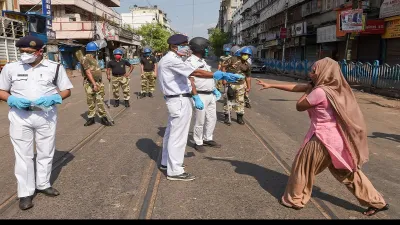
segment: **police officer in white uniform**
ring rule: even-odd
[[[167,170],[167,180],[173,180],[188,181],[196,179],[190,173],[185,173],[183,164],[185,151],[192,114],[193,103],[191,99],[192,97],[197,108],[201,108],[202,103],[198,95],[192,95],[190,82],[194,82],[193,77],[197,77],[220,80],[223,79],[230,81],[235,81],[239,79],[243,79],[242,75],[235,74],[218,71],[214,73],[198,69],[193,65],[184,61],[181,57],[188,57],[190,50],[187,36],[180,34],[176,34],[171,36],[168,40],[170,50],[158,63],[159,80],[160,89],[165,97],[169,116],[167,128],[164,135],[163,144],[162,160],[160,169]]]
[[[0,76],[0,99],[6,101],[11,108],[8,117],[10,121],[10,136],[14,149],[16,159],[15,164],[15,174],[18,184],[19,207],[23,210],[33,207],[32,199],[36,188],[36,191],[52,197],[59,195],[59,193],[55,188],[51,187],[50,178],[52,167],[53,156],[55,151],[55,138],[57,119],[57,108],[54,104],[61,104],[62,100],[70,96],[73,87],[68,77],[64,68],[60,64],[43,58],[43,51],[44,44],[39,38],[32,36],[27,36],[20,39],[16,44],[21,54],[21,60],[13,63],[7,64],[3,69]],[[36,162],[36,179],[34,169],[34,140],[36,143],[36,149],[37,153]],[[60,93],[56,90],[59,89]]]
[[[214,79],[208,79],[196,77],[195,76],[194,80],[196,91],[204,105],[204,109],[201,110],[196,108],[195,113],[195,124],[193,130],[193,136],[195,143],[195,149],[202,153],[206,152],[205,146],[216,148],[220,148],[222,146],[213,140],[213,134],[217,121],[216,102],[221,98],[221,94],[216,87]],[[211,68],[204,59],[206,56],[206,50],[210,44],[208,40],[202,37],[196,37],[190,40],[189,45],[193,53],[186,61],[187,62],[196,65],[199,69],[211,72]]]

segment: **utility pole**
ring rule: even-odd
[[[285,6],[285,17],[284,26],[285,30],[287,28],[288,14],[288,1],[286,1]],[[282,64],[285,58],[285,55],[286,41],[286,35],[283,41],[282,57]]]

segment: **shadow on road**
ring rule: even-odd
[[[268,99],[271,101],[279,101],[283,102],[292,101],[298,101],[296,100],[282,99]]]
[[[50,179],[50,183],[53,184],[58,178],[63,168],[67,166],[69,162],[71,162],[74,158],[75,156],[72,154],[68,152],[61,151],[55,150],[54,156],[53,159],[53,167],[55,166],[59,166],[54,170],[52,171]],[[61,161],[58,160],[63,160]]]
[[[210,157],[204,157],[209,160],[229,162],[232,166],[236,167],[235,172],[239,174],[248,175],[253,177],[257,180],[261,187],[277,199],[280,199],[283,194],[288,180],[288,176],[284,174],[265,168],[255,164],[241,161],[225,159],[217,159]],[[344,208],[348,210],[352,210],[360,212],[365,210],[361,207],[352,203],[334,196],[321,192],[321,189],[318,187],[314,187],[312,196],[329,202],[337,206]]]
[[[394,134],[390,134],[378,132],[374,132],[373,131],[372,136],[367,136],[370,138],[380,138],[389,140],[397,142],[400,142],[400,135]]]
[[[162,147],[157,145],[158,144],[154,142],[154,140],[148,138],[145,138],[138,140],[136,143],[137,148],[148,155],[150,159],[151,159],[157,162],[157,158],[160,151],[161,151]]]

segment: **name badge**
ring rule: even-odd
[[[17,77],[21,78],[26,77],[27,79],[28,75],[29,74],[17,74]]]

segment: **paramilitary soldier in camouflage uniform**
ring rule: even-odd
[[[224,67],[222,67],[223,63],[224,62],[232,57],[230,53],[231,49],[229,47],[225,47],[227,48],[224,48],[224,55],[220,57],[220,61],[219,63],[218,70],[220,70]],[[223,80],[222,82],[221,80],[217,82],[216,87],[217,89],[221,89],[223,86]]]
[[[228,91],[226,101],[224,107],[225,118],[224,122],[229,125],[230,124],[229,117],[229,112],[232,110],[228,104],[229,99],[229,95],[233,95],[234,103],[233,109],[237,114],[237,122],[242,125],[244,125],[243,115],[244,115],[245,102],[244,99],[245,93],[250,91],[251,85],[251,70],[250,66],[247,61],[252,54],[252,50],[247,47],[240,51],[240,56],[236,56],[232,57],[224,62],[223,66],[227,72],[241,74],[246,76],[246,80],[240,80],[235,83],[228,83]]]
[[[129,101],[130,99],[130,75],[135,67],[122,58],[123,52],[119,49],[115,49],[113,53],[115,60],[111,60],[107,65],[107,79],[112,82],[112,88],[113,96],[115,101],[114,103],[114,107],[118,107],[120,102],[119,100],[120,94],[119,88],[121,87],[123,92],[124,98],[124,103],[125,107],[130,107]],[[128,73],[126,73],[126,69],[127,65],[130,69]],[[112,72],[112,77],[110,76]]]
[[[155,89],[155,83],[157,76],[157,59],[153,56],[151,54],[151,49],[149,48],[145,48],[143,57],[141,59],[141,66],[142,70],[141,77],[141,98],[146,97],[147,93],[149,97],[153,97],[153,93]]]
[[[87,98],[88,110],[88,119],[84,126],[89,126],[95,124],[96,104],[97,106],[98,116],[99,116],[103,125],[108,126],[112,125],[108,119],[104,106],[104,94],[105,96],[104,88],[104,84],[102,81],[102,72],[98,63],[95,57],[98,47],[94,42],[89,42],[86,47],[86,55],[83,57],[79,51],[77,53],[77,57],[81,64],[82,68],[81,68],[84,79],[84,87],[86,94]]]

